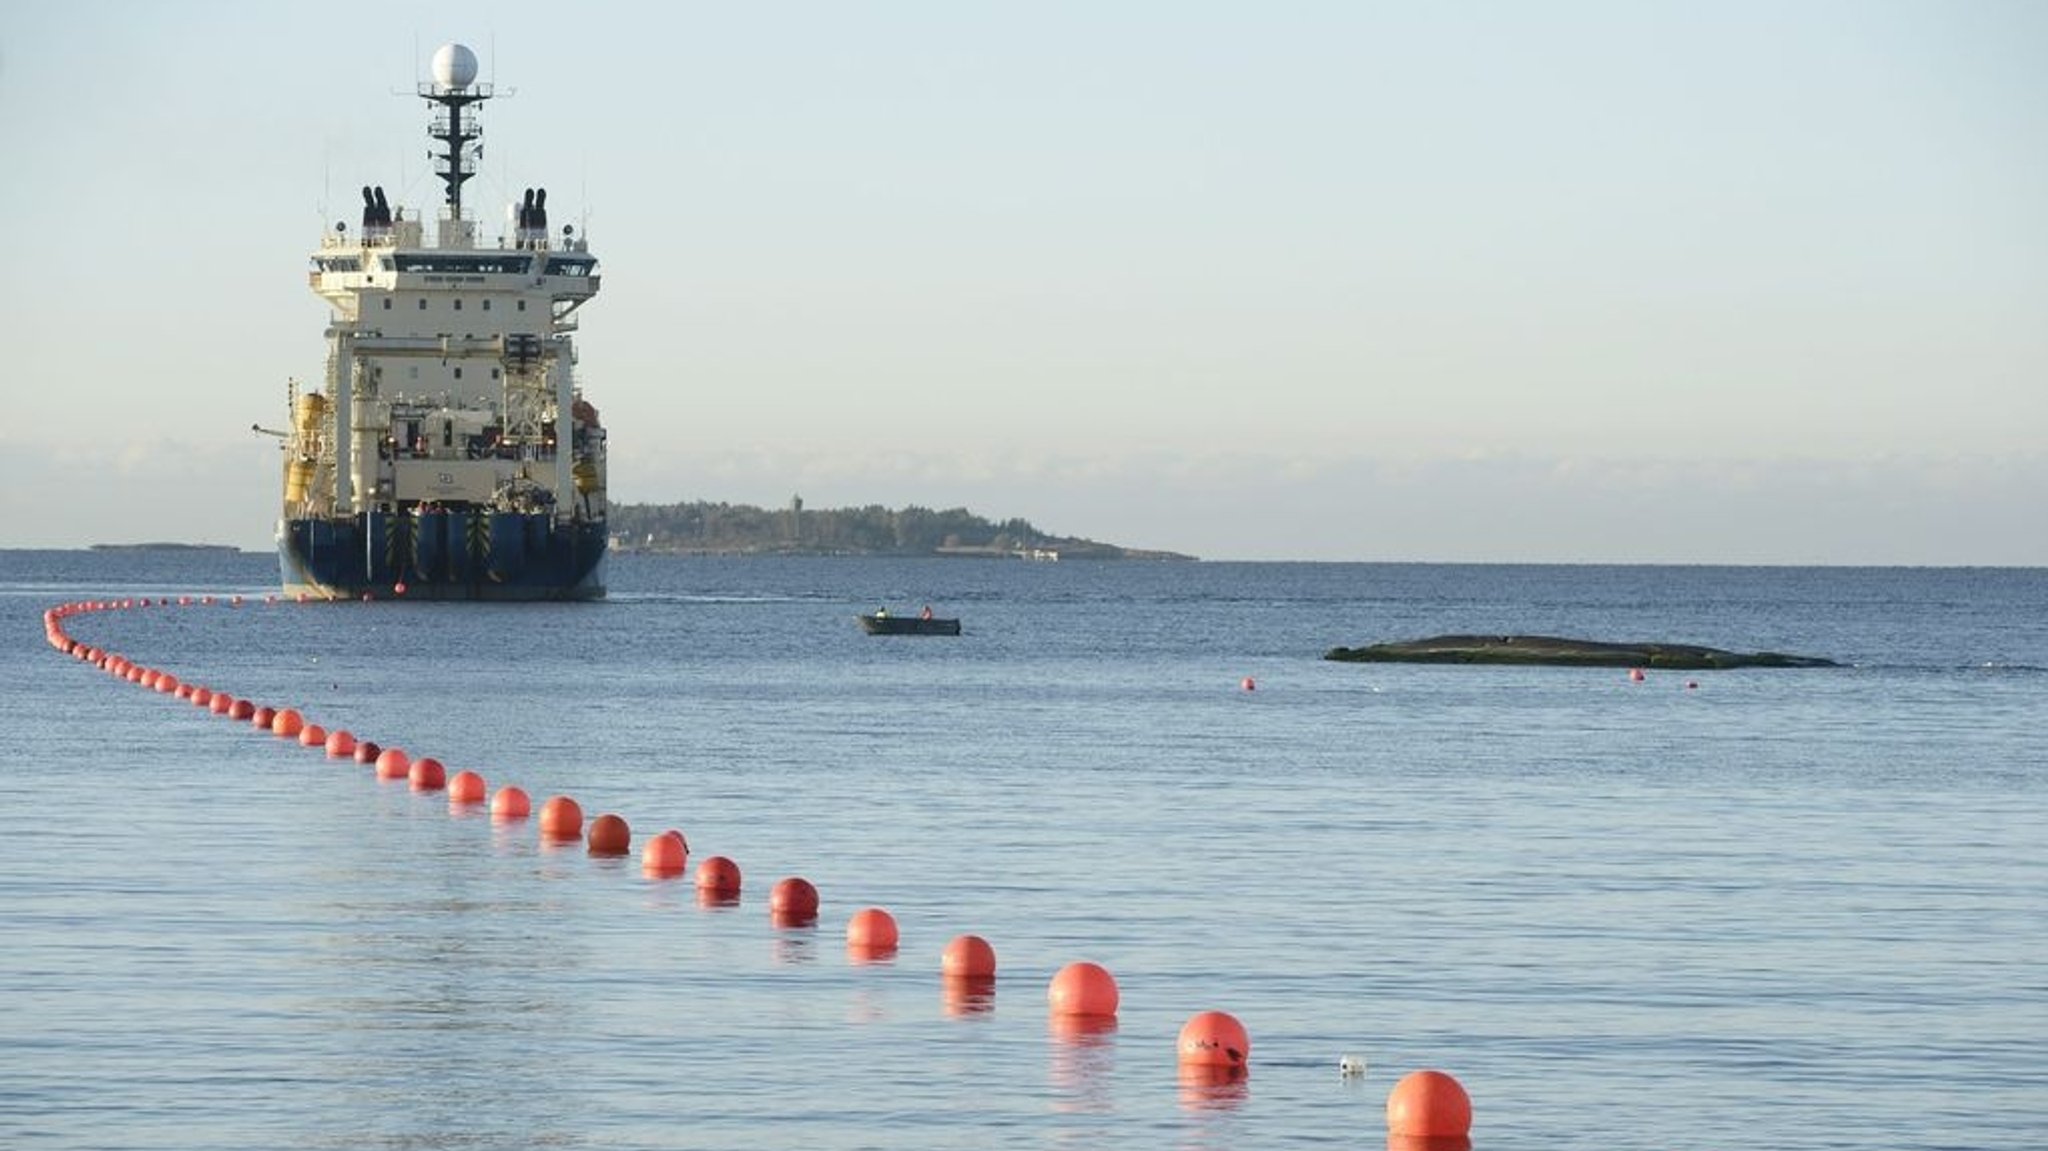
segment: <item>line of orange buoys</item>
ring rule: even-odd
[[[452,807],[488,804],[495,821],[518,821],[533,815],[529,793],[508,784],[491,794],[482,775],[465,769],[449,777],[442,762],[312,723],[295,707],[276,708],[183,680],[169,671],[141,666],[126,657],[73,639],[64,628],[67,619],[91,613],[172,605],[169,597],[67,603],[44,611],[45,636],[53,648],[116,677],[338,758],[372,767],[380,780],[407,780],[415,792],[445,791]],[[1421,1069],[1402,1078],[1388,1095],[1386,1114],[1390,1148],[1419,1151],[1453,1151],[1470,1146],[1471,1102],[1460,1082],[1442,1071]],[[1183,1082],[1203,1086],[1236,1083],[1248,1074],[1251,1043],[1245,1026],[1229,1013],[1210,1010],[1191,1016],[1179,1033],[1177,1047]],[[1095,1034],[1114,1029],[1121,994],[1112,973],[1098,964],[1079,960],[1059,969],[1047,988],[1048,1007],[1054,1030],[1062,1034]],[[556,794],[541,804],[537,828],[543,843],[583,842],[593,857],[627,856],[632,842],[628,821],[616,813],[602,813],[585,823],[582,807],[571,797]],[[940,960],[949,1005],[992,1002],[997,957],[987,939],[969,933],[949,941]],[[900,940],[898,924],[886,909],[866,906],[849,917],[846,934],[850,962],[864,963],[893,958]],[[815,924],[821,902],[817,888],[803,877],[786,877],[774,884],[769,901],[771,922],[781,929]],[[642,874],[653,879],[679,879],[688,869],[689,847],[681,831],[669,828],[647,840],[642,850]],[[693,878],[701,904],[737,905],[741,889],[741,870],[730,858],[714,854],[700,862]],[[215,606],[216,596],[177,598],[178,607]],[[1339,1066],[1347,1078],[1364,1066],[1346,1055]],[[1239,686],[1247,692],[1257,689],[1252,677],[1245,677]],[[227,606],[241,607],[243,597],[231,596]]]

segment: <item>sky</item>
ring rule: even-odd
[[[279,448],[249,426],[284,426],[287,381],[322,377],[326,307],[306,286],[307,255],[373,182],[412,212],[437,202],[417,82],[440,43],[468,43],[500,95],[483,107],[485,158],[466,192],[493,236],[522,187],[547,186],[552,220],[576,223],[601,261],[602,293],[580,313],[579,380],[609,426],[614,501],[958,507],[1068,535],[1227,560],[2048,565],[2048,4],[2005,2],[1116,3],[402,4],[74,2],[0,11],[0,216],[9,232],[0,296],[8,355],[0,436],[0,547],[171,540],[270,548],[279,502]]]

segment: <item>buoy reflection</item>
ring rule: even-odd
[[[1246,1067],[1183,1062],[1179,1067],[1179,1102],[1184,1109],[1195,1111],[1231,1110],[1240,1107],[1248,1098],[1248,1073]]]
[[[1109,1077],[1114,1068],[1115,1038],[1117,1022],[1114,1016],[1053,1015],[1047,1020],[1051,1043],[1050,1079],[1055,1092],[1054,1109],[1065,1112],[1105,1112],[1112,1109],[1108,1089]]]
[[[991,1015],[995,1007],[996,979],[992,976],[949,976],[942,979],[942,1006],[945,1014],[951,1017],[970,1017]]]

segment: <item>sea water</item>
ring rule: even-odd
[[[1576,1147],[2042,1147],[2048,1132],[2048,572],[2037,570],[1227,564],[614,557],[611,599],[594,605],[268,604],[270,558],[232,553],[0,553],[0,741],[7,833],[0,837],[0,1146],[46,1148],[806,1148],[1383,1146],[1385,1095],[1403,1072],[1440,1067],[1470,1091],[1479,1151]],[[532,823],[503,824],[62,657],[43,642],[40,611],[75,599],[212,594],[246,601],[75,616],[70,634],[144,664],[510,784],[629,819],[636,855],[617,861],[541,845]],[[1834,657],[1840,669],[1682,672],[1335,664],[1326,648],[1454,631],[1683,642]],[[737,907],[702,907],[688,881],[643,878],[637,840],[670,825],[745,871]],[[1224,1085],[1182,1079],[1174,1057],[1180,1024],[1210,1008],[1236,1014],[1252,1035],[1251,1074]],[[1113,1028],[1055,1028],[1044,995],[1055,970],[1085,958],[1114,973],[1123,999]],[[993,993],[949,996],[937,970],[947,940],[973,931],[999,954]],[[852,615],[930,605],[965,622],[960,638],[865,637]],[[865,963],[844,948],[844,922],[859,907],[886,907],[902,927],[896,955]],[[772,927],[765,894],[787,875],[813,880],[824,901],[814,928]]]

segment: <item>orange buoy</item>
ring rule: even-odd
[[[463,770],[448,779],[448,794],[451,804],[471,804],[483,802],[487,796],[486,782],[480,774],[474,771]]]
[[[622,816],[611,813],[597,815],[590,823],[586,838],[588,851],[591,855],[612,857],[628,855],[631,839],[629,824]]]
[[[941,965],[942,976],[953,979],[991,979],[996,973],[996,957],[992,946],[981,935],[963,934],[950,941],[942,954]]]
[[[329,733],[326,738],[325,749],[327,755],[332,758],[345,758],[353,755],[356,749],[356,742],[352,734],[344,729],[338,729]]]
[[[874,906],[856,911],[847,924],[847,943],[849,948],[873,952],[886,952],[896,948],[900,939],[896,920],[885,910]]]
[[[304,725],[300,731],[297,741],[303,746],[317,748],[324,747],[328,734],[322,726],[310,723]]]
[[[1180,1063],[1238,1069],[1247,1066],[1250,1047],[1249,1035],[1240,1021],[1228,1013],[1219,1011],[1204,1011],[1190,1018],[1179,1032],[1178,1056]]]
[[[191,684],[179,683],[173,694],[175,698],[182,701],[188,701],[193,693],[194,689]]]
[[[1628,677],[1631,682],[1644,682],[1646,678],[1646,674],[1642,668],[1631,668]]]
[[[209,699],[209,710],[212,714],[221,715],[229,715],[232,711],[233,706],[237,701],[229,694],[222,692],[215,692]]]
[[[269,731],[276,716],[276,709],[265,705],[256,707],[249,718],[252,726],[260,731]]]
[[[1469,1136],[1472,1120],[1471,1104],[1467,1092],[1454,1077],[1437,1070],[1419,1070],[1406,1075],[1396,1083],[1387,1100],[1387,1122],[1390,1135],[1432,1138],[1454,1138]]]
[[[1245,692],[1252,692],[1256,690],[1256,683],[1253,677],[1249,676],[1244,676],[1241,682],[1241,689]]]
[[[233,700],[227,711],[227,715],[231,720],[248,721],[256,714],[256,705],[251,701],[244,699]]]
[[[411,762],[410,757],[399,747],[382,748],[375,758],[375,770],[377,778],[381,780],[395,780],[408,778]]]
[[[414,760],[407,771],[411,791],[436,791],[444,789],[447,783],[444,765],[434,758],[427,756]]]
[[[583,815],[579,804],[570,797],[558,795],[545,800],[541,808],[539,818],[539,830],[543,839],[563,841],[581,839]]]
[[[394,594],[401,596],[405,595],[407,591],[407,583],[400,581],[394,584],[393,590]]]
[[[769,903],[771,915],[791,925],[801,924],[815,919],[819,909],[819,894],[816,886],[802,877],[787,877],[777,881],[771,890]]]
[[[695,874],[695,885],[700,891],[722,898],[737,896],[741,889],[741,872],[735,862],[723,856],[711,856],[700,863]]]
[[[270,730],[280,737],[297,737],[305,727],[302,713],[292,708],[284,708],[276,711],[272,719]]]
[[[518,787],[509,785],[499,789],[491,801],[491,813],[494,818],[508,820],[528,818],[530,811],[530,801],[526,792]]]
[[[159,672],[154,687],[157,692],[167,694],[174,694],[181,685],[177,677],[169,672]]]
[[[1119,1003],[1119,992],[1113,976],[1104,968],[1092,962],[1078,961],[1067,964],[1055,975],[1048,989],[1048,1002],[1052,1015],[1115,1016]]]
[[[199,707],[206,707],[211,704],[214,694],[211,689],[202,686],[193,688],[189,697],[190,702]]]
[[[687,862],[687,852],[680,835],[665,832],[649,839],[643,847],[642,858],[642,870],[646,875],[658,877],[671,877],[680,875],[685,870]]]
[[[359,764],[375,765],[382,751],[381,747],[372,741],[362,740],[356,743],[352,754],[354,761]]]

